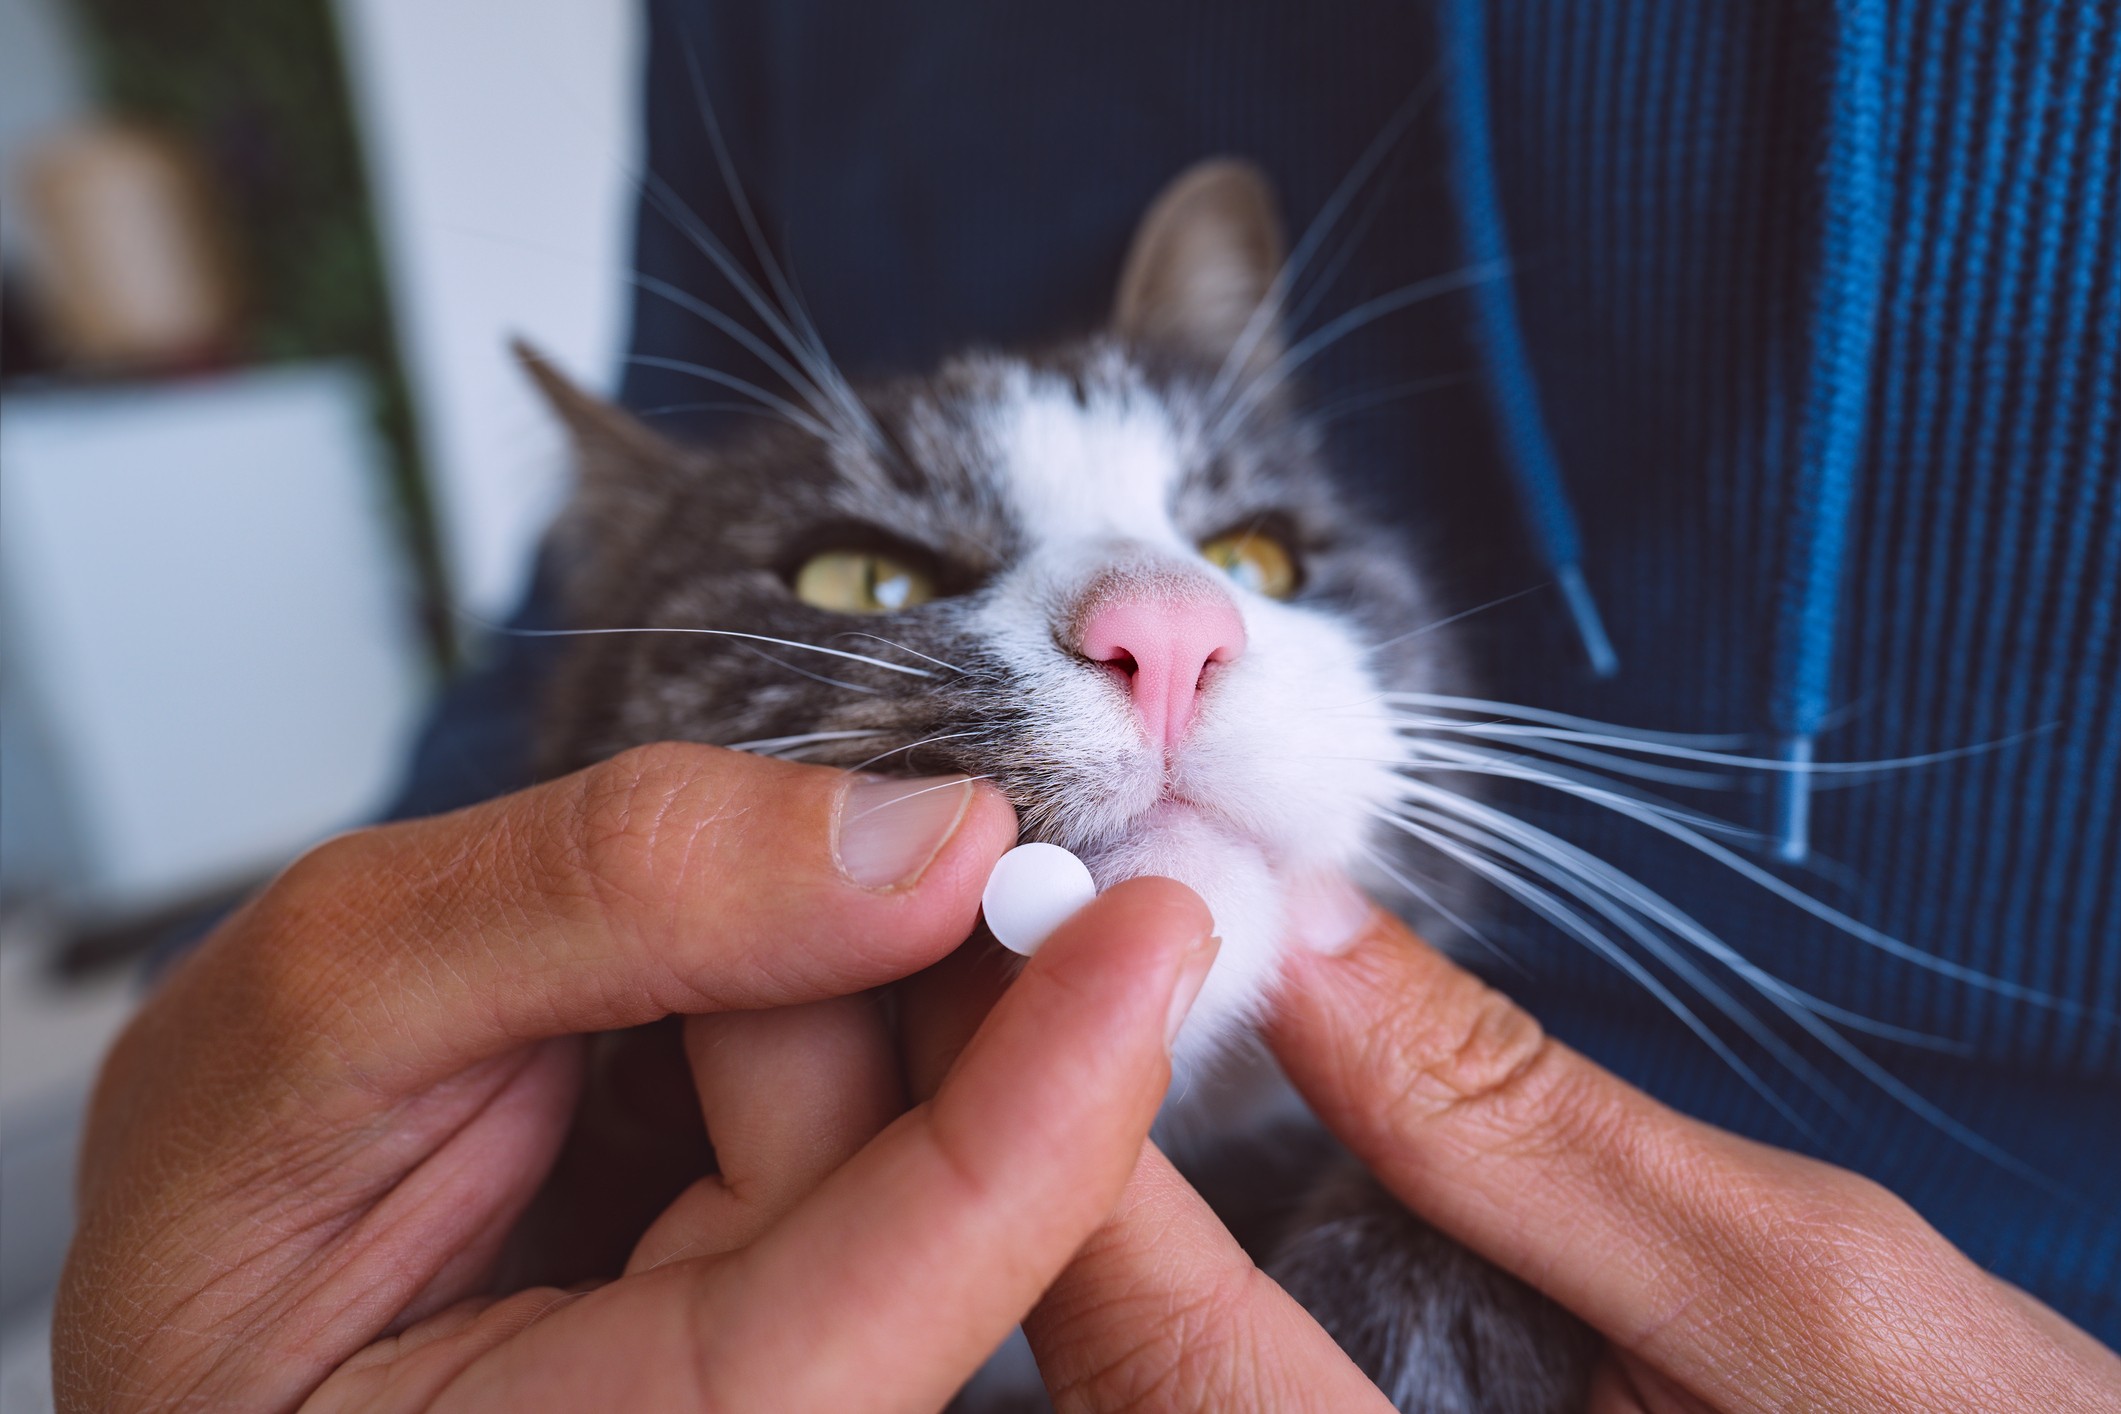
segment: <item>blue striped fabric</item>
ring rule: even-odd
[[[1628,671],[1612,684],[1559,683],[1528,656],[1503,654],[1510,691],[1529,701],[1675,730],[1823,730],[1821,757],[1884,757],[2039,733],[2006,751],[1814,796],[1813,843],[1832,872],[1790,877],[1938,956],[2080,1004],[2076,1015],[2013,1002],[1905,964],[1697,868],[1613,822],[1552,812],[1567,832],[1677,897],[1795,985],[1884,1020],[1964,1041],[1965,1059],[1873,1046],[1878,1060],[2068,1194],[2050,1198],[1856,1082],[1860,1122],[1807,1105],[1811,1134],[1794,1131],[1595,961],[1527,935],[1540,980],[1525,991],[1557,1028],[1648,1087],[1718,1121],[1864,1169],[1910,1198],[1983,1262],[2036,1289],[2114,1342],[2121,1332],[2121,900],[2121,448],[2114,423],[2121,400],[2121,241],[2114,179],[2121,41],[2113,11],[2093,4],[1886,5],[1869,153],[1822,162],[1821,87],[1835,80],[1804,8],[1628,4],[1506,6],[1493,49],[1499,154],[1515,242],[1528,267],[1519,296],[1554,438],[1583,517],[1587,565]],[[1803,578],[1838,557],[1807,550],[1830,496],[1848,497],[1840,582]],[[1876,332],[1822,350],[1818,332],[1876,289]],[[1877,209],[1831,209],[1843,186],[1876,191]],[[1806,637],[1823,633],[1831,654],[1792,677]],[[1835,475],[1821,478],[1820,435],[1834,438]],[[1640,57],[1584,62],[1608,42]],[[1850,276],[1841,261],[1872,261],[1877,277]]]

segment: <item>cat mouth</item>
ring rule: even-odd
[[[1117,838],[1137,840],[1176,833],[1198,834],[1205,833],[1223,837],[1231,841],[1258,846],[1266,844],[1211,804],[1194,799],[1180,792],[1168,788],[1117,833]]]

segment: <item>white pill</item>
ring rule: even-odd
[[[1088,868],[1070,852],[1053,844],[1033,842],[1017,846],[1003,855],[994,867],[983,893],[982,905],[988,927],[998,941],[1011,950],[1028,958],[1067,919],[1096,897],[1097,889]]]

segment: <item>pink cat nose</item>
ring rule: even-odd
[[[1150,744],[1167,749],[1182,740],[1192,720],[1210,665],[1238,660],[1247,640],[1238,607],[1217,591],[1174,597],[1122,592],[1094,604],[1081,621],[1079,652],[1090,661],[1109,665],[1123,675]]]

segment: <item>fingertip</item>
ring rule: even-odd
[[[1016,813],[1005,795],[988,781],[970,780],[970,794],[955,831],[912,885],[917,889],[970,898],[975,904],[997,860],[1018,841],[1019,827]]]
[[[1324,869],[1300,873],[1288,886],[1285,904],[1291,938],[1302,951],[1331,957],[1345,953],[1372,930],[1378,910],[1368,897],[1338,870]]]
[[[1093,920],[1096,927],[1109,931],[1147,934],[1153,938],[1192,941],[1214,932],[1213,914],[1197,892],[1175,879],[1151,875],[1123,880],[1106,889],[1053,936],[1080,931],[1077,925]]]

